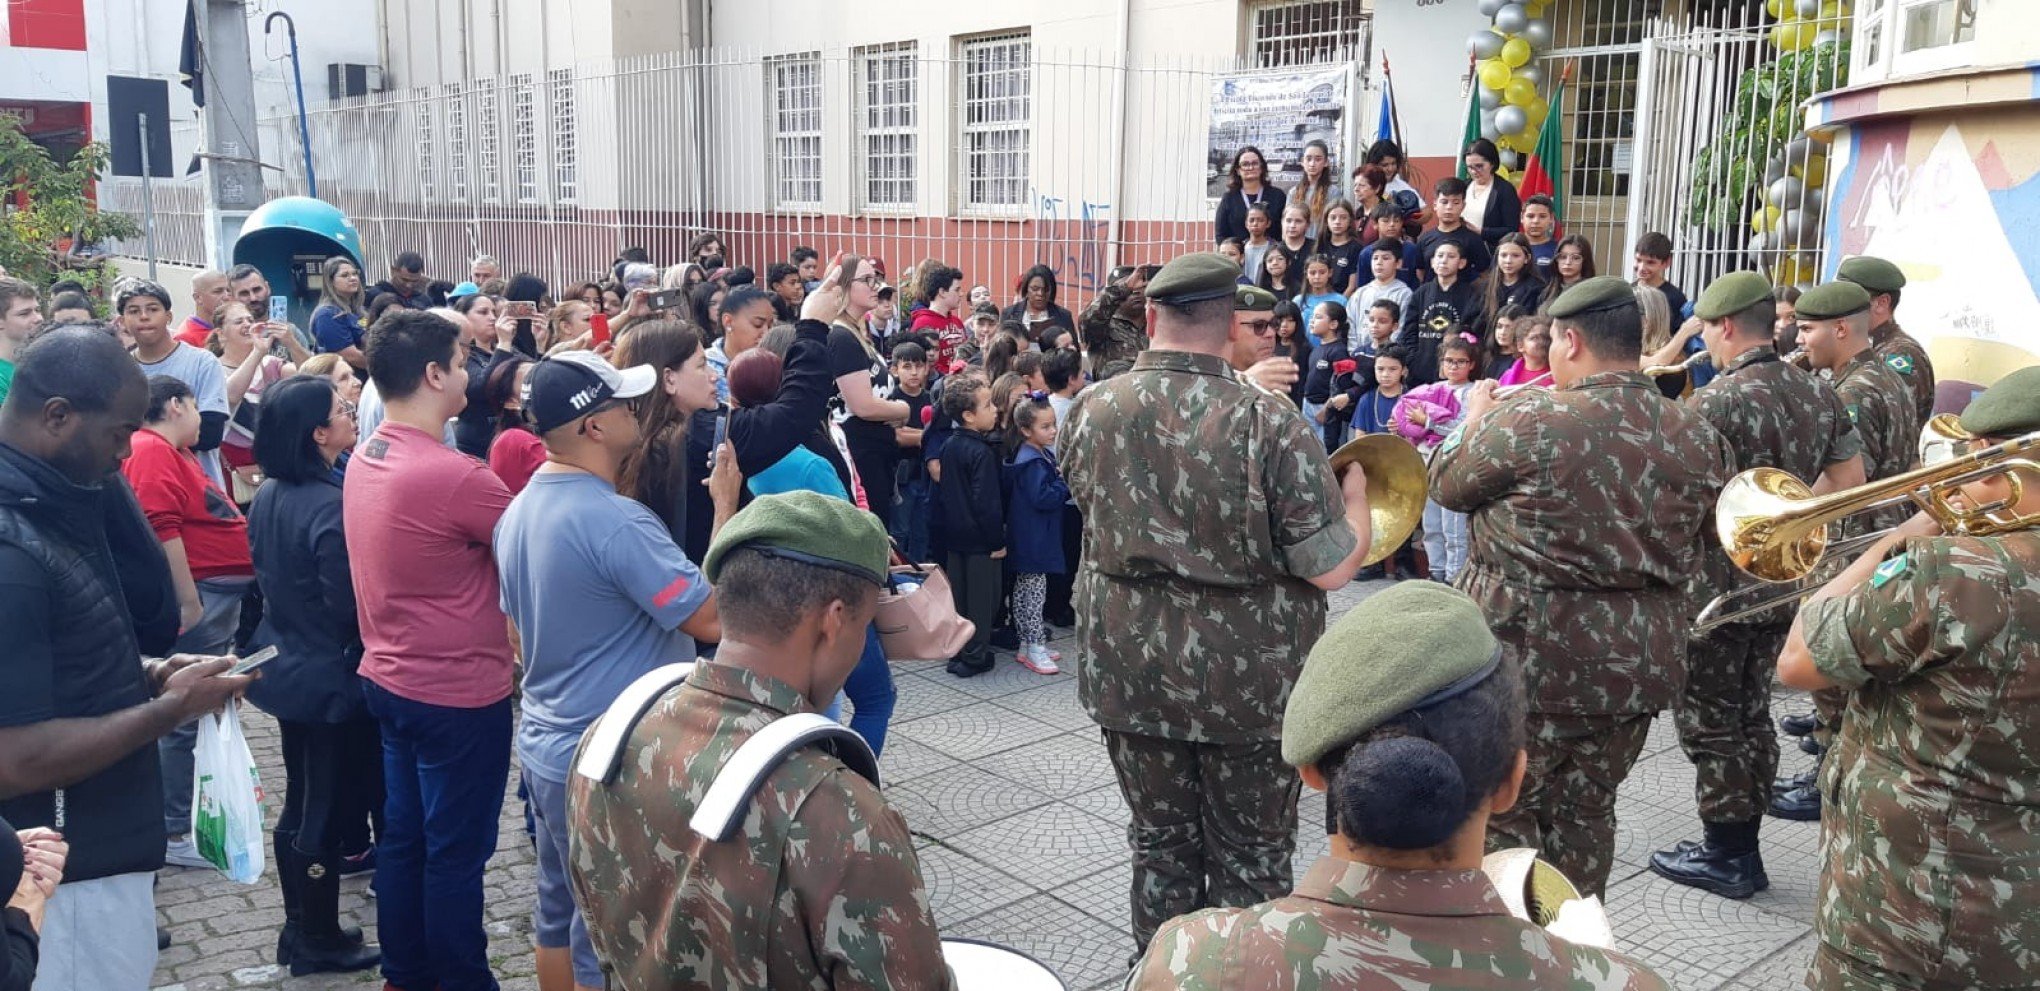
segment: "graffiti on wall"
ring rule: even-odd
[[[1037,262],[1052,269],[1060,286],[1088,293],[1098,291],[1106,282],[1107,242],[1111,204],[1082,199],[1072,202],[1063,198],[1037,192],[1034,197],[1035,206],[1033,255]]]

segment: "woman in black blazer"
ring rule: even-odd
[[[1499,151],[1491,141],[1481,137],[1467,145],[1463,153],[1468,175],[1468,204],[1464,221],[1476,226],[1491,256],[1502,237],[1519,231],[1521,203],[1516,189],[1509,181],[1498,176],[1495,171],[1499,164]],[[1485,188],[1486,192],[1484,208],[1477,214],[1472,205],[1478,190]]]
[[[1236,154],[1231,167],[1228,187],[1217,208],[1213,244],[1229,238],[1238,238],[1244,242],[1248,237],[1246,222],[1248,208],[1257,203],[1267,206],[1270,217],[1279,220],[1286,205],[1287,194],[1269,181],[1265,158],[1257,147],[1249,145],[1241,148]]]

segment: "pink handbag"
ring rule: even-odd
[[[888,660],[941,660],[953,657],[968,642],[975,630],[974,623],[961,617],[955,609],[951,587],[942,569],[935,564],[902,564],[896,554],[886,589],[881,592],[875,622]]]

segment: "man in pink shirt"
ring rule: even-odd
[[[458,353],[459,328],[431,312],[396,310],[377,323],[365,341],[374,383],[386,406],[386,420],[357,448],[344,482],[345,529],[365,653],[360,663],[367,703],[383,732],[386,803],[375,884],[385,980],[398,991],[493,991],[498,987],[488,963],[483,917],[483,874],[496,842],[510,756],[512,660],[491,543],[496,523],[512,499],[507,487],[481,462],[442,445],[445,422],[464,408],[468,375]]]

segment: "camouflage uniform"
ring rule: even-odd
[[[1776,662],[1789,629],[1791,612],[1775,609],[1746,621],[1719,627],[1689,642],[1686,684],[1676,714],[1681,745],[1696,767],[1696,795],[1702,822],[1737,823],[1755,820],[1768,806],[1779,753],[1768,704]],[[1735,358],[1707,385],[1683,401],[1728,441],[1732,473],[1759,467],[1779,468],[1810,485],[1829,466],[1857,457],[1863,444],[1839,396],[1817,377],[1781,360],[1771,347],[1757,347]],[[1714,528],[1706,527],[1706,550],[1692,597],[1697,605],[1716,595],[1749,584],[1721,549]]]
[[[1935,403],[1936,381],[1934,369],[1923,347],[1892,320],[1870,330],[1872,349],[1885,364],[1899,375],[1910,391],[1918,422],[1923,424],[1932,416]]]
[[[1808,982],[1809,988],[2031,988],[2040,961],[2040,778],[2040,532],[2028,530],[1987,538],[1911,538],[1869,581],[1848,594],[1806,604],[1800,616],[1814,663],[1825,677],[1851,689],[1842,731],[1821,772],[1824,804],[1849,814],[1823,817],[1823,869],[1816,905],[1816,932],[1821,942]]]
[[[606,787],[574,774],[569,797],[572,884],[594,945],[622,989],[856,988],[943,989],[952,987],[906,824],[870,783],[818,748],[807,748],[787,757],[755,795],[739,836],[713,844],[690,831],[689,819],[726,760],[757,731],[782,716],[815,709],[791,686],[736,667],[705,663],[653,705],[630,735],[616,782]]]
[[[1164,927],[1127,986],[1128,991],[1222,991],[1251,988],[1261,991],[1340,991],[1392,987],[1489,988],[1565,988],[1580,991],[1656,991],[1670,986],[1643,964],[1618,953],[1572,944],[1510,914],[1487,876],[1479,871],[1401,871],[1327,858],[1318,861],[1292,895],[1246,909],[1213,909],[1174,920]]]
[[[1702,536],[1732,460],[1726,442],[1699,415],[1662,396],[1651,379],[1636,371],[1593,374],[1566,388],[1524,392],[1449,436],[1434,456],[1429,472],[1432,497],[1442,508],[1471,514],[1471,555],[1456,585],[1481,604],[1506,655],[1523,668],[1528,712],[1528,773],[1519,805],[1490,821],[1490,848],[1533,847],[1589,894],[1601,894],[1613,861],[1615,791],[1640,753],[1652,715],[1677,701],[1691,613],[1685,585],[1701,562]]]
[[[1279,755],[1280,718],[1306,654],[1326,626],[1326,596],[1304,579],[1334,569],[1357,545],[1324,452],[1292,408],[1244,382],[1220,357],[1150,349],[1137,357],[1130,372],[1087,390],[1072,409],[1059,445],[1066,480],[1088,524],[1085,557],[1075,585],[1080,701],[1103,729],[1132,817],[1134,934],[1142,947],[1166,919],[1212,905],[1244,906],[1289,890],[1298,780]]]
[[[1090,359],[1093,380],[1102,381],[1132,369],[1134,359],[1148,347],[1144,313],[1145,299],[1143,295],[1119,284],[1108,284],[1084,311],[1080,320],[1081,343]]]

